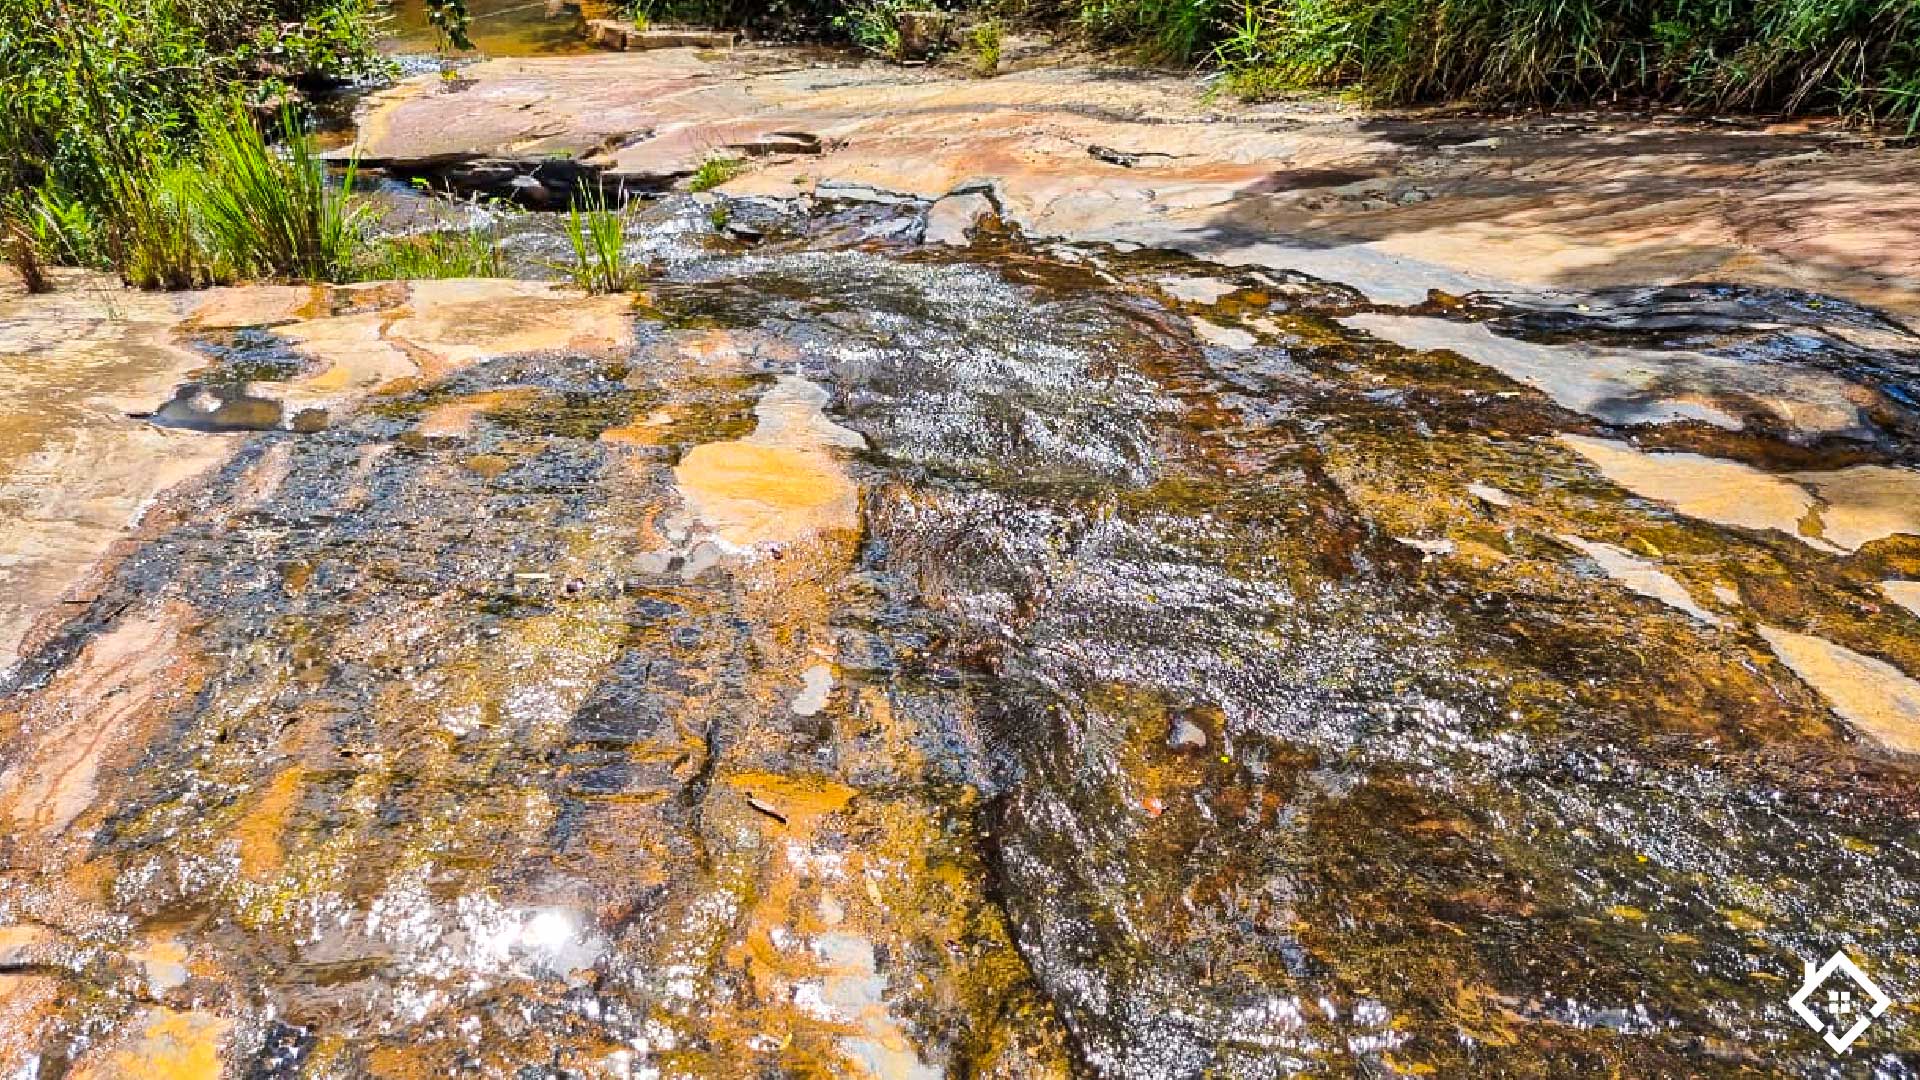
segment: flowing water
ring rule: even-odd
[[[1920,338],[1874,313],[1791,292],[1703,288],[1570,298],[1446,297],[1400,312],[1310,278],[988,234],[961,256],[915,247],[915,206],[736,207],[730,235],[695,206],[663,203],[632,247],[652,263],[629,347],[478,355],[297,431],[253,405],[310,364],[287,329],[186,332],[213,366],[173,397],[201,429],[258,428],[175,521],[129,554],[72,625],[24,660],[2,711],[10,732],[49,730],[80,706],[138,718],[121,762],[10,799],[15,822],[0,921],[38,928],[11,977],[46,980],[38,1075],[182,1075],[215,1060],[249,1076],[1639,1076],[1915,1074],[1920,1027],[1901,1004],[1840,1059],[1786,1006],[1808,961],[1846,945],[1897,1003],[1920,1000],[1916,761],[1842,721],[1780,662],[1797,633],[1920,672],[1920,624],[1879,583],[1920,576],[1920,539],[1844,532],[1848,470],[1914,464]],[[1632,465],[1681,460],[1617,445],[1633,423],[1644,445],[1797,477],[1814,517],[1728,525],[1633,488]],[[1513,342],[1574,351],[1540,372],[1502,361]],[[334,290],[321,316],[352,320],[372,293]],[[1393,344],[1421,333],[1446,338],[1446,354]]]

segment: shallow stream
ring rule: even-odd
[[[1706,287],[1555,297],[1444,297],[1396,310],[1304,276],[1024,239],[987,221],[966,250],[920,247],[918,204],[697,204],[680,196],[643,213],[630,249],[652,267],[620,353],[544,348],[441,366],[294,432],[285,416],[198,428],[259,431],[12,676],[0,717],[16,735],[76,707],[133,710],[141,736],[62,821],[70,772],[31,801],[18,793],[0,921],[38,928],[14,974],[53,981],[39,1063],[154,1076],[212,1057],[244,1076],[1096,1077],[1914,1075],[1920,1038],[1919,759],[1893,748],[1917,735],[1920,617],[1887,582],[1919,578],[1920,336],[1872,312],[1794,292]],[[316,363],[285,328],[180,331],[211,367],[155,411],[253,406]],[[1897,1004],[1842,1058],[1788,1009],[1803,968],[1845,945]],[[400,302],[377,289],[337,289],[307,325]],[[1880,714],[1846,696],[1868,679],[1848,655],[1890,669]],[[520,217],[525,268],[559,256],[539,217]]]

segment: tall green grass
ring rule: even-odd
[[[325,164],[291,108],[282,108],[277,116],[278,146],[270,146],[263,130],[236,100],[202,119],[203,143],[196,164],[191,205],[203,234],[209,255],[228,271],[241,276],[306,280],[345,280],[364,241],[370,222],[368,211],[352,198],[357,163],[349,161],[338,190],[329,186]]]
[[[104,181],[112,195],[98,211],[49,187],[0,209],[14,236],[30,240],[33,257],[116,269],[127,283],[144,288],[181,289],[244,280],[335,281],[504,275],[505,265],[497,230],[438,229],[418,236],[377,238],[373,209],[355,193],[356,165],[350,160],[336,183],[292,109],[281,109],[269,130],[236,100],[201,117],[199,150],[180,159],[145,153],[105,170]],[[625,263],[618,261],[619,216],[601,205],[580,219],[595,255],[596,287],[624,281]],[[612,218],[613,252],[602,251],[607,240],[602,218]]]
[[[1778,111],[1833,110],[1913,128],[1920,123],[1920,2],[1913,0],[1413,0],[1215,0],[1214,58],[1230,70],[1233,87],[1251,95],[1305,85],[1350,84],[1385,103],[1464,98],[1531,103],[1662,101],[1703,108]],[[1145,11],[1168,0],[1140,0],[1130,5]],[[1090,7],[1126,0],[1085,0]]]
[[[571,201],[564,227],[573,257],[572,263],[565,267],[576,285],[589,292],[602,293],[624,292],[638,281],[640,268],[629,260],[625,251],[626,214],[610,205],[603,191],[597,186],[586,187]]]
[[[219,260],[207,245],[203,228],[199,228],[197,206],[199,170],[194,167],[147,160],[138,167],[110,175],[108,181],[117,196],[104,218],[103,229],[110,261],[127,283],[141,288],[185,289],[232,281],[235,276],[232,266]]]
[[[176,160],[149,152],[106,165],[104,179],[111,196],[99,211],[99,225],[87,225],[126,281],[139,287],[177,289],[243,279],[348,280],[371,224],[368,212],[352,197],[355,169],[350,162],[337,189],[328,183],[326,167],[290,108],[281,109],[277,121],[281,142],[274,146],[243,105],[231,99],[200,117],[201,143],[196,153]],[[71,247],[81,230],[63,223],[49,231]],[[42,195],[43,218],[60,219],[55,198]]]

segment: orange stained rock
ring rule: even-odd
[[[457,279],[412,282],[408,312],[392,324],[388,336],[405,347],[425,352],[432,358],[425,366],[456,370],[491,357],[525,353],[560,351],[615,357],[624,356],[633,344],[632,302],[624,296],[589,297],[549,283],[488,279]]]
[[[284,834],[303,787],[304,771],[298,766],[290,766],[277,773],[238,823],[234,831],[239,844],[240,869],[243,876],[254,881],[266,880],[279,872],[285,859]]]
[[[831,457],[819,451],[731,442],[700,445],[689,452],[675,469],[676,480],[692,512],[725,542],[739,549],[760,544],[791,542],[828,532],[854,530],[858,524],[857,489]]]
[[[788,828],[793,831],[806,831],[824,817],[843,810],[858,792],[854,787],[826,778],[753,771],[744,771],[721,776],[721,782],[741,793],[743,797],[750,795],[786,817]]]
[[[310,285],[251,285],[210,289],[196,296],[197,303],[186,325],[201,329],[232,329],[269,326],[325,315],[326,311],[326,293],[323,287]]]
[[[74,1080],[219,1080],[223,1073],[222,1050],[234,1024],[230,1020],[206,1012],[153,1008],[142,1014],[137,1031],[124,1040],[99,1062],[85,1059],[71,1076]]]
[[[406,352],[385,339],[385,331],[393,316],[386,311],[376,311],[312,320],[278,328],[274,333],[292,342],[298,352],[315,362],[318,369],[282,387],[276,387],[289,406],[332,405],[349,396],[370,392],[389,382],[417,374],[418,368]]]
[[[0,974],[0,1068],[9,1076],[34,1075],[23,1070],[39,1049],[37,1036],[42,1023],[48,1019],[63,997],[61,980],[47,975]]]

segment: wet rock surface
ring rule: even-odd
[[[751,159],[754,166],[722,187],[732,195],[797,199],[878,196],[938,201],[988,189],[1003,216],[1032,236],[1173,248],[1224,263],[1308,272],[1387,303],[1418,303],[1430,289],[1561,291],[1718,281],[1806,289],[1920,318],[1920,195],[1911,183],[1913,154],[1841,132],[1714,126],[1669,117],[1374,114],[1325,98],[1246,107],[1208,94],[1191,79],[1114,68],[1045,66],[983,81],[883,64],[827,63],[810,54],[764,48],[724,55],[670,48],[650,53],[494,59],[463,68],[456,82],[421,76],[374,97],[364,111],[358,151],[364,163],[514,198],[531,189],[561,201],[579,176],[597,177],[611,194],[668,188],[715,155]],[[961,205],[936,214],[935,242],[951,242]]]
[[[113,430],[158,432],[202,467],[112,552],[53,573],[90,582],[61,623],[26,641],[0,696],[0,812],[10,824],[0,902],[0,1067],[93,1076],[746,1076],[1832,1075],[1834,1056],[1786,1006],[1806,961],[1846,945],[1897,1002],[1920,995],[1920,859],[1913,850],[1920,622],[1906,602],[1920,573],[1913,335],[1836,299],[1726,287],[1715,302],[1597,293],[1569,311],[1497,293],[1388,309],[1311,276],[1028,238],[981,218],[964,247],[921,244],[922,202],[782,206],[751,245],[691,201],[667,201],[636,223],[632,244],[657,270],[638,295],[593,298],[540,282],[407,283],[182,297],[142,317],[139,340],[166,362],[137,372]],[[1661,400],[1705,403],[1742,423],[1581,408],[1496,356],[1383,334],[1359,319],[1429,320],[1610,375],[1619,352],[1650,356]],[[236,387],[283,410],[269,430],[206,432],[142,421],[186,385]],[[3,341],[126,340],[128,329],[67,299],[5,298]],[[1755,403],[1753,373],[1815,385],[1857,410],[1852,425],[1788,424]],[[51,440],[93,422],[65,409],[97,369],[15,369]],[[1915,1023],[1904,1007],[1882,1016],[1848,1061],[1891,1077],[1910,1072]],[[58,507],[86,505],[78,479],[28,473],[29,449],[0,462]]]

